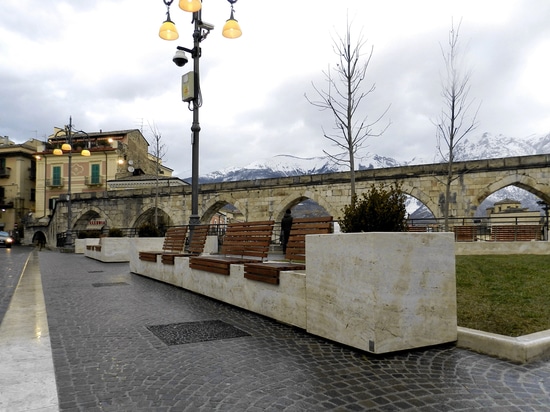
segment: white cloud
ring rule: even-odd
[[[434,121],[442,110],[440,76],[443,67],[440,45],[445,43],[452,19],[461,20],[466,62],[472,69],[471,97],[481,103],[478,131],[519,137],[550,132],[550,107],[547,53],[550,28],[546,21],[550,8],[548,0],[497,0],[448,2],[437,0],[391,0],[384,2],[368,0],[303,0],[290,5],[241,0],[235,4],[236,15],[243,30],[243,37],[232,41],[221,37],[221,27],[229,16],[228,2],[204,2],[203,19],[217,26],[202,45],[201,78],[204,104],[200,110],[201,134],[201,173],[247,164],[255,160],[284,153],[304,157],[318,156],[333,149],[321,133],[334,125],[330,114],[313,108],[303,96],[313,92],[312,83],[323,86],[323,71],[336,62],[331,42],[345,29],[348,15],[355,34],[361,31],[369,47],[374,45],[374,54],[365,85],[376,84],[376,89],[367,102],[368,115],[374,118],[391,104],[387,117],[392,123],[386,134],[369,142],[367,151],[407,161],[416,156],[429,157],[435,152]],[[140,128],[143,124],[145,137],[150,137],[148,123],[155,123],[169,149],[163,161],[181,177],[190,176],[191,164],[190,130],[192,114],[181,100],[180,77],[193,65],[177,68],[171,61],[176,45],[192,46],[191,16],[172,4],[171,13],[180,33],[180,40],[166,43],[158,38],[158,29],[167,12],[162,0],[141,2],[58,0],[52,3],[36,0],[3,0],[0,6],[0,133],[17,141],[48,136],[55,126],[65,125],[71,115],[78,128],[89,131]]]

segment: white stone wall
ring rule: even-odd
[[[307,331],[350,346],[374,353],[383,353],[450,342],[457,340],[456,289],[454,246],[453,234],[447,233],[371,233],[328,234],[306,236],[307,276]]]
[[[455,264],[454,257],[454,242],[452,233],[362,233],[358,234],[308,235],[306,239],[307,270],[281,272],[279,286],[244,279],[244,265],[231,265],[230,276],[189,269],[189,258],[175,258],[175,265],[163,265],[158,257],[157,262],[140,262],[136,250],[130,253],[130,265],[131,271],[243,308],[304,329],[311,333],[373,353],[383,353],[450,342],[457,339]]]

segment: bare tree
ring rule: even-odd
[[[366,43],[361,33],[355,42],[352,37],[351,26],[348,19],[345,36],[333,40],[333,49],[339,60],[335,69],[331,70],[330,65],[327,71],[323,71],[327,84],[326,89],[321,89],[312,84],[319,100],[311,100],[305,95],[310,104],[317,107],[322,111],[327,110],[333,114],[335,124],[333,133],[328,133],[323,129],[323,135],[335,145],[340,151],[334,154],[323,151],[336,164],[349,166],[351,178],[351,202],[355,202],[355,183],[356,157],[359,151],[365,144],[368,138],[379,136],[387,129],[389,123],[376,133],[372,130],[382,119],[388,111],[390,106],[386,108],[380,116],[371,122],[363,107],[366,99],[376,88],[374,83],[367,89],[363,88],[363,83],[366,79],[367,71],[373,54],[374,46],[364,55],[362,51]]]
[[[469,99],[471,70],[462,71],[460,62],[461,52],[459,45],[460,22],[456,28],[453,22],[449,34],[447,48],[440,46],[445,65],[445,76],[442,80],[442,86],[443,108],[436,126],[437,148],[443,159],[447,164],[447,172],[444,180],[445,192],[441,198],[444,221],[444,230],[449,231],[449,216],[451,199],[451,183],[460,176],[453,173],[453,166],[457,149],[467,135],[477,128],[477,117],[479,106],[474,110],[472,110],[473,99]]]
[[[158,209],[159,187],[159,174],[160,170],[161,162],[166,153],[165,145],[161,143],[162,137],[160,132],[154,123],[149,125],[149,129],[153,139],[153,143],[152,154],[154,159],[155,165],[155,199],[154,220],[154,224],[157,229],[159,225],[158,218]]]

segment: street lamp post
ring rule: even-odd
[[[180,0],[179,7],[185,11],[192,12],[194,28],[193,35],[193,50],[178,45],[173,61],[176,65],[180,67],[184,66],[188,60],[184,52],[190,53],[193,59],[193,76],[192,94],[189,89],[189,96],[183,96],[184,101],[188,101],[190,109],[193,111],[193,119],[191,128],[192,134],[192,171],[191,184],[192,188],[191,197],[191,213],[189,221],[191,228],[195,225],[200,224],[200,216],[198,212],[198,191],[199,169],[199,144],[200,132],[199,111],[202,101],[200,94],[200,63],[201,51],[200,44],[215,27],[211,24],[203,22],[201,14],[202,6],[202,0]],[[162,25],[158,35],[165,40],[176,40],[179,36],[175,26],[170,17],[170,6],[174,0],[162,0],[167,7],[167,19]],[[227,38],[239,38],[242,33],[238,23],[234,18],[234,11],[233,6],[238,0],[227,0],[231,5],[231,12],[230,17],[226,22],[222,31],[222,35]],[[183,85],[182,92],[185,87]]]
[[[72,157],[73,145],[72,136],[73,129],[72,120],[72,116],[70,116],[69,125],[67,125],[62,129],[55,133],[54,138],[61,132],[64,132],[67,141],[59,148],[53,149],[53,154],[60,157],[64,152],[68,152],[68,188],[66,197],[67,203],[67,226],[65,242],[65,247],[71,248],[73,245],[71,221],[72,223],[72,205],[71,201],[72,175]],[[81,151],[81,156],[90,156],[91,154],[88,147]],[[87,135],[88,134],[82,131],[78,131],[78,133],[82,133]]]

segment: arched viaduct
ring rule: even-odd
[[[337,219],[342,216],[342,210],[350,201],[350,172],[205,184],[199,186],[199,212],[202,222],[207,223],[214,214],[227,204],[232,204],[240,210],[248,221],[272,219],[280,220],[286,209],[308,199],[316,202]],[[455,162],[453,174],[457,177],[451,187],[452,198],[450,208],[451,215],[461,217],[473,216],[477,208],[487,196],[507,186],[514,185],[530,192],[550,204],[550,154],[460,162]],[[134,228],[151,218],[155,209],[155,189],[139,189],[75,195],[72,200],[72,217],[71,228],[75,230],[84,229],[91,218],[104,218],[108,227]],[[442,217],[441,201],[445,188],[446,164],[430,164],[356,171],[356,186],[358,194],[369,190],[372,184],[390,184],[399,182],[404,192],[418,199],[428,207],[436,218]],[[175,188],[163,188],[159,193],[156,209],[165,225],[181,225],[188,224],[191,206],[191,186]],[[67,202],[58,202],[57,209],[48,226],[40,228],[30,222],[24,240],[28,240],[38,230],[44,231],[50,245],[56,234],[67,229]]]

